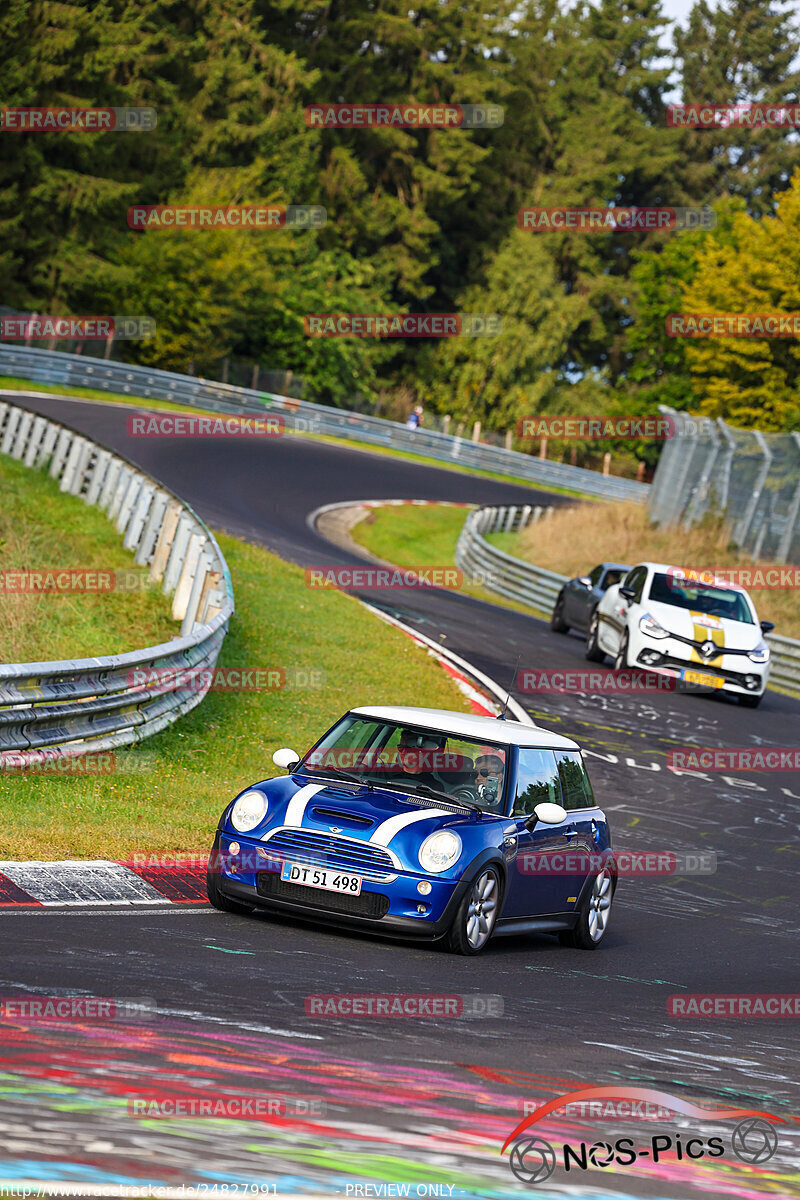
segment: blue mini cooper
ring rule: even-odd
[[[594,950],[606,934],[616,880],[608,821],[596,802],[578,745],[565,737],[513,721],[414,707],[361,707],[346,713],[303,758],[289,748],[276,751],[272,761],[289,774],[247,787],[222,813],[209,862],[207,881],[209,902],[221,911],[243,913],[259,909],[400,937],[444,941],[453,952],[469,955],[482,951],[494,933],[556,932],[563,944]]]

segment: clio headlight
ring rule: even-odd
[[[235,829],[241,832],[246,832],[255,828],[265,817],[268,807],[268,801],[262,792],[257,790],[249,790],[242,794],[234,804],[230,814],[230,820]]]
[[[769,660],[770,654],[767,644],[762,639],[755,648],[748,652],[748,658],[755,663],[765,663]]]
[[[440,830],[428,836],[421,845],[418,855],[419,861],[425,871],[431,873],[439,873],[445,871],[455,863],[461,854],[462,844],[460,837],[456,833],[446,830]]]
[[[640,631],[650,637],[658,639],[662,639],[670,636],[669,631],[664,628],[649,612],[640,617],[639,626]]]

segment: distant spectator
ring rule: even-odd
[[[417,405],[409,415],[406,422],[406,427],[410,429],[415,430],[421,426],[424,420],[424,412],[421,405]]]

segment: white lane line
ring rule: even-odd
[[[154,915],[191,915],[195,913],[210,915],[217,911],[207,904],[185,906],[177,904],[164,908],[156,908],[144,905],[125,908],[115,907],[101,908],[87,905],[85,910],[82,906],[58,907],[53,905],[38,907],[26,907],[22,904],[5,907],[0,905],[0,920],[9,917],[41,917],[45,916],[74,917],[87,916],[89,909],[93,918],[103,916],[128,917],[148,917]]]

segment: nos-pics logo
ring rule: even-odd
[[[732,1133],[730,1149],[739,1160],[748,1164],[760,1165],[770,1160],[777,1150],[778,1138],[772,1122],[785,1123],[785,1118],[757,1110],[726,1108],[705,1109],[665,1092],[647,1088],[610,1086],[585,1088],[554,1098],[521,1121],[502,1146],[502,1154],[515,1142],[508,1162],[515,1177],[525,1184],[538,1184],[549,1178],[559,1164],[559,1156],[551,1144],[539,1135],[522,1136],[534,1124],[549,1114],[568,1105],[584,1105],[591,1101],[616,1099],[657,1105],[673,1112],[705,1120],[739,1119]],[[603,1141],[562,1145],[561,1160],[565,1172],[621,1165],[629,1166],[638,1161],[657,1162],[668,1153],[680,1160],[724,1157],[727,1148],[721,1137],[692,1137],[684,1141],[680,1135],[660,1133],[639,1147],[631,1137],[618,1138],[614,1143]]]

